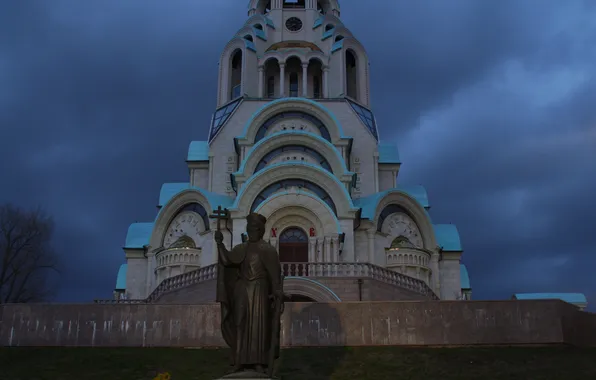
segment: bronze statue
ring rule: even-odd
[[[220,230],[219,220],[227,219],[228,213],[220,208],[211,216],[218,219],[218,228],[214,235],[218,250],[217,300],[221,305],[221,332],[226,343],[232,350],[233,371],[226,378],[269,378],[273,376],[273,364],[279,356],[280,336],[280,319],[284,303],[283,282],[279,258],[275,248],[263,240],[265,230],[266,218],[259,214],[253,213],[247,216],[247,227],[248,241],[238,244],[229,251],[223,243],[223,235]]]

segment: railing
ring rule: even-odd
[[[285,276],[310,277],[366,277],[377,280],[425,295],[437,300],[439,299],[429,286],[424,281],[369,263],[282,263],[282,270]]]
[[[147,302],[151,302],[159,298],[164,293],[179,289],[209,280],[216,279],[217,273],[217,264],[213,264],[208,266],[192,271],[168,278],[162,281],[152,293],[147,297]]]
[[[285,276],[308,277],[363,277],[373,279],[424,295],[436,300],[440,299],[424,281],[369,263],[303,263],[298,262],[292,263],[284,262],[281,269]],[[96,303],[149,303],[158,299],[162,294],[206,281],[216,279],[217,275],[217,263],[212,265],[166,279],[160,283],[147,299],[141,300],[137,299],[131,300],[95,300]]]

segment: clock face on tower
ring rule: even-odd
[[[386,233],[394,238],[402,236],[408,239],[410,243],[417,247],[422,248],[423,246],[422,236],[416,223],[405,213],[398,212],[390,215],[383,221],[382,232]]]
[[[200,247],[201,236],[200,234],[203,227],[201,217],[197,213],[190,211],[186,211],[179,214],[173,219],[168,228],[164,240],[164,248],[176,247],[179,248],[191,248]]]
[[[287,29],[292,32],[296,32],[302,29],[302,22],[299,18],[295,17],[291,17],[287,19],[285,24]]]

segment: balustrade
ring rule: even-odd
[[[424,295],[429,296],[433,299],[439,299],[425,281],[411,277],[401,273],[369,263],[325,262],[310,263],[306,262],[285,262],[280,265],[285,276],[306,277],[339,277],[370,278]],[[157,300],[162,294],[195,284],[216,279],[217,275],[217,263],[212,265],[165,279],[158,286],[145,300],[96,300],[95,303],[147,303]]]

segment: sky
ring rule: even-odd
[[[367,49],[370,62],[372,106],[382,140],[398,144],[402,163],[398,183],[424,185],[428,191],[433,222],[457,224],[464,248],[463,260],[470,273],[474,299],[505,299],[517,292],[583,292],[596,304],[596,125],[596,2],[589,0],[468,0],[385,0],[371,1],[341,0],[343,21]],[[216,106],[218,56],[246,19],[246,0],[51,0],[2,1],[0,8],[0,199],[27,208],[42,206],[56,221],[54,245],[60,256],[61,270],[55,301],[81,302],[111,297],[118,268],[125,260],[122,248],[129,223],[154,220],[160,187],[163,182],[183,182],[189,179],[185,161],[189,141],[206,139],[211,116]]]

